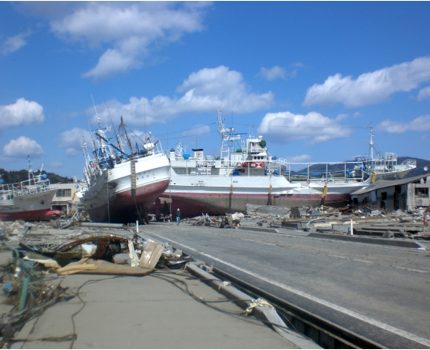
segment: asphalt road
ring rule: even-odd
[[[302,232],[291,230],[285,230],[281,233],[272,233],[241,230],[223,229],[166,223],[143,226],[143,233],[151,236],[160,241],[170,241],[175,247],[180,248],[195,257],[248,281],[274,294],[287,299],[302,307],[319,314],[360,334],[364,333],[385,347],[430,347],[430,251],[418,249],[339,241],[308,237]]]

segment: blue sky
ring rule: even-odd
[[[376,151],[429,159],[430,117],[430,2],[185,2],[181,3],[143,2],[0,2],[0,167],[12,170],[27,168],[27,155],[31,156],[33,166],[68,176],[82,177],[83,159],[81,145],[89,131],[96,127],[93,100],[99,117],[104,123],[117,125],[121,114],[132,132],[151,131],[166,151],[180,142],[187,148],[203,147],[208,154],[218,154],[220,141],[216,125],[217,110],[222,110],[227,125],[239,131],[265,136],[272,155],[295,161],[340,161],[367,154],[369,127],[374,127]]]

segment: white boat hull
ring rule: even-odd
[[[51,203],[56,191],[55,189],[45,190],[45,191],[26,194],[23,194],[19,196],[15,196],[10,199],[2,198],[0,201],[0,220],[18,220],[33,221],[48,220],[60,214],[60,212],[56,210],[51,210]]]
[[[170,165],[166,156],[162,153],[136,159],[135,162],[135,176],[132,176],[132,165],[130,160],[117,164],[112,169],[106,170],[96,176],[92,181],[82,200],[85,207],[89,214],[92,221],[105,222],[127,222],[143,216],[145,211],[158,196],[165,191],[169,183],[170,173]]]
[[[179,207],[184,216],[196,216],[205,213],[213,215],[222,215],[228,212],[245,212],[247,204],[289,207],[307,206],[314,207],[323,204],[334,206],[341,206],[348,202],[353,191],[366,186],[365,183],[352,182],[348,186],[344,184],[328,184],[327,193],[323,195],[324,183],[316,182],[312,185],[300,183],[291,183],[283,176],[230,176],[208,175],[179,175],[172,173],[171,183],[161,198],[156,211],[167,211],[161,202],[170,202],[169,211],[175,212]]]

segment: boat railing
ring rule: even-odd
[[[334,182],[364,181],[368,175],[365,171],[365,168],[362,161],[340,162],[290,162],[283,159],[275,158],[277,159],[264,160],[260,162],[244,161],[250,169],[264,171],[264,175],[285,176],[290,183],[296,181],[307,182],[315,181]],[[203,160],[194,160],[196,169],[192,174],[207,175],[211,174],[210,169],[215,166],[225,170],[225,174],[235,174],[236,169],[245,167],[243,161],[225,159],[215,160]],[[245,171],[242,175],[244,176],[251,173]]]
[[[363,169],[363,162],[291,162],[281,159],[275,159],[273,162],[281,167],[281,174],[285,176],[290,182],[299,181],[321,181],[334,182],[357,181],[364,181],[365,173],[360,169]]]
[[[50,182],[48,178],[44,179],[39,176],[35,176],[37,177],[33,178],[19,182],[7,184],[0,185],[0,193],[4,194],[8,194],[10,198],[22,196],[30,194],[44,192],[50,190]]]

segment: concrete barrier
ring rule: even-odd
[[[374,244],[387,245],[400,247],[411,248],[415,248],[424,250],[426,249],[423,245],[418,242],[414,240],[394,239],[375,238],[367,237],[362,237],[347,235],[342,235],[319,233],[310,233],[307,237],[330,239],[340,240],[352,242],[356,242]]]
[[[253,231],[265,232],[272,233],[279,233],[279,230],[275,228],[270,228],[256,227],[244,226],[240,226],[239,229]]]

